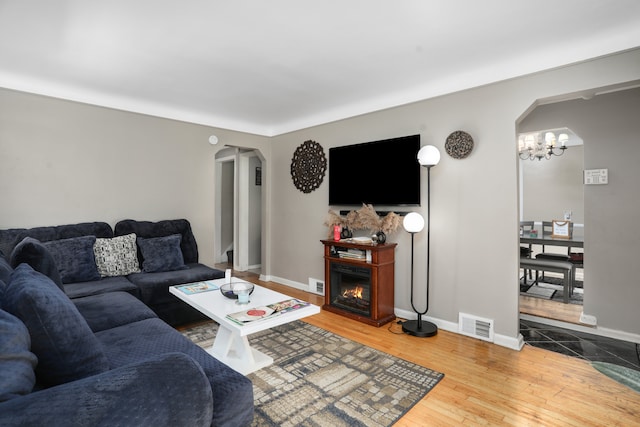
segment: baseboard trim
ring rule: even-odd
[[[268,276],[271,278],[267,281],[272,281],[297,289],[305,291],[308,291],[309,289],[308,283],[302,283],[275,276]]]
[[[521,350],[524,345],[524,340],[521,334],[516,337],[511,337],[495,333],[493,344],[508,348],[517,351]],[[273,281],[290,287],[308,292],[308,283],[302,283],[276,276],[261,276],[259,280],[268,281]],[[424,316],[423,319],[433,323],[440,329],[460,335],[457,322],[452,322],[427,316]],[[394,314],[401,319],[414,320],[418,317],[415,312],[397,308],[394,308]]]
[[[572,323],[564,322],[552,319],[539,317],[521,313],[520,316],[521,319],[543,324],[584,333],[636,343],[640,343],[640,335],[638,334],[606,328],[599,326],[584,326]]]
[[[524,339],[520,333],[517,337],[511,337],[500,334],[494,333],[494,339],[492,343],[504,347],[514,350],[520,351],[524,345]],[[440,329],[460,335],[458,323],[444,320],[428,316],[423,316],[423,319],[433,323]],[[417,318],[416,312],[395,308],[394,313],[395,311],[396,316],[403,319],[414,320]]]

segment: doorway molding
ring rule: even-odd
[[[257,158],[261,164],[262,174],[262,186],[266,188],[267,182],[267,162],[265,157],[259,149],[244,147],[226,146],[215,155],[215,181],[214,192],[215,208],[214,231],[214,255],[216,262],[227,263],[226,250],[222,241],[224,210],[226,209],[224,195],[230,189],[222,187],[230,185],[223,176],[224,167],[229,164],[233,164],[232,192],[233,240],[233,270],[244,271],[248,269],[264,269],[266,265],[265,255],[266,235],[266,191],[262,190],[259,202],[260,206],[260,238],[260,263],[249,265],[248,258],[249,232],[247,227],[250,207],[248,187],[251,182],[252,172],[249,166],[250,159]]]

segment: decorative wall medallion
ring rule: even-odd
[[[456,159],[462,159],[467,157],[471,152],[474,146],[473,138],[467,133],[463,131],[455,131],[448,136],[445,143],[445,148],[447,153],[452,157]]]
[[[324,178],[327,167],[327,160],[322,146],[316,142],[311,140],[307,140],[296,149],[293,155],[291,166],[291,174],[294,185],[301,191],[305,193],[310,193],[320,186]]]

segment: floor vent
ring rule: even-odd
[[[493,342],[494,338],[494,329],[493,320],[470,315],[469,314],[459,313],[459,331],[461,334],[487,341]]]
[[[318,279],[310,278],[309,279],[309,283],[308,287],[309,291],[310,292],[324,296],[325,292],[325,285],[324,281]]]

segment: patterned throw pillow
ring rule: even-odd
[[[98,271],[102,277],[115,276],[122,276],[140,272],[139,262],[137,256],[136,235],[132,233],[127,235],[110,238],[97,238],[94,247],[95,258]]]

